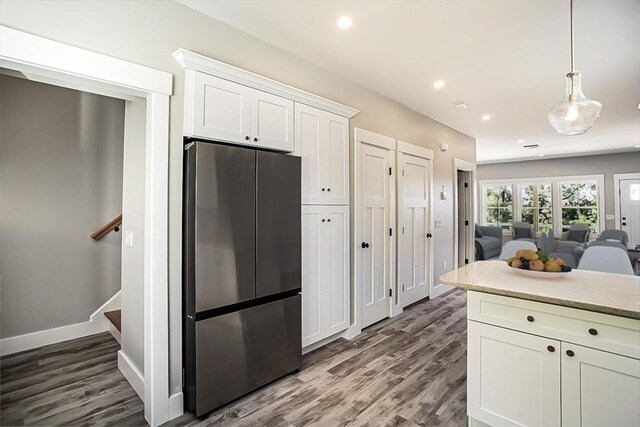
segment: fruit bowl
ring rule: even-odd
[[[562,277],[571,272],[572,269],[566,265],[563,259],[555,257],[549,257],[544,251],[540,250],[536,251],[527,249],[522,249],[517,251],[514,257],[506,259],[508,266],[514,270],[524,275],[528,275],[534,277],[545,278]]]
[[[572,271],[566,272],[555,272],[537,271],[521,269],[517,268],[509,267],[509,269],[519,274],[527,276],[540,278],[544,279],[548,279],[561,278],[567,275],[572,273]]]

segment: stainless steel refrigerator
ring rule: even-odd
[[[186,140],[184,161],[183,250],[183,355],[185,408],[200,417],[208,412],[299,368],[301,361],[301,218],[300,158],[292,156],[247,148],[204,142]]]

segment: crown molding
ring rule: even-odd
[[[344,105],[262,76],[181,48],[172,53],[174,57],[182,67],[194,70],[250,87],[326,111],[348,118],[355,116],[360,111]]]

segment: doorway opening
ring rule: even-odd
[[[459,268],[474,261],[475,257],[474,229],[475,225],[475,165],[469,162],[458,159],[454,159],[454,198],[453,202],[454,208],[454,267]]]
[[[622,230],[626,232],[631,246],[640,245],[640,173],[626,173],[624,174],[614,174],[614,193],[615,215],[615,224],[614,228]]]

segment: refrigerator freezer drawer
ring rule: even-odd
[[[200,416],[245,394],[293,371],[299,369],[301,361],[301,296],[297,295],[291,297],[223,315],[195,322],[196,351],[195,396],[195,409],[188,408]]]

